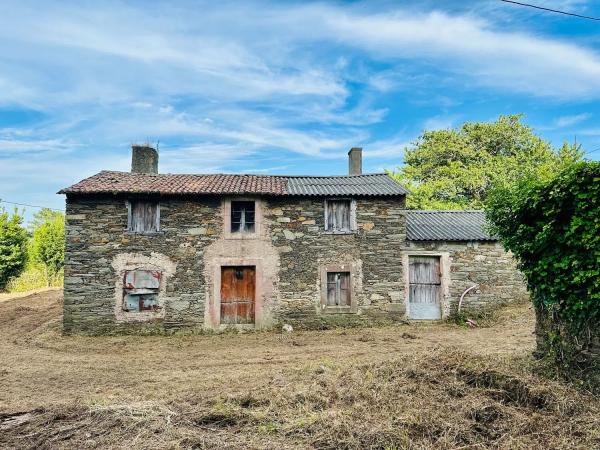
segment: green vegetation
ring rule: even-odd
[[[477,209],[482,207],[493,184],[514,181],[530,170],[540,168],[544,171],[552,172],[564,162],[582,158],[577,147],[566,144],[558,151],[554,150],[549,143],[535,134],[531,128],[521,123],[521,115],[500,116],[495,122],[485,122],[465,123],[460,128],[423,132],[413,147],[405,150],[404,166],[392,175],[413,192],[407,199],[408,207],[419,209]]]
[[[492,231],[500,237],[505,247],[514,254],[527,281],[538,315],[538,330],[544,335],[539,350],[558,359],[560,367],[584,368],[598,363],[587,357],[595,352],[590,348],[599,345],[600,299],[600,162],[585,161],[564,165],[558,172],[540,171],[528,173],[513,183],[500,183],[491,190],[486,203],[486,214],[492,225]]]
[[[0,213],[0,290],[6,290],[10,292],[21,292],[46,287],[62,285],[62,270],[64,258],[64,214],[45,208],[36,213],[28,231],[22,225],[22,217],[15,211],[10,219],[6,212]]]
[[[27,234],[26,230],[22,228],[22,217],[16,209],[11,216],[4,210],[0,210],[0,290],[4,289],[10,278],[16,276],[22,271],[25,266],[27,258]]]

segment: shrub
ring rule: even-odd
[[[18,276],[25,266],[27,258],[26,246],[28,237],[26,231],[22,226],[22,218],[15,209],[11,217],[7,212],[0,210],[0,290],[4,289],[9,279],[13,277]]]
[[[554,325],[544,326],[542,350],[547,353],[554,352],[566,364],[579,363],[600,334],[597,329],[600,322],[600,162],[587,161],[566,165],[558,174],[524,178],[513,185],[496,187],[487,200],[486,213],[492,229],[501,239],[505,247],[514,254],[525,277],[538,313],[538,324]]]

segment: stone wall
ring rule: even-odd
[[[364,322],[366,318],[388,319],[388,311],[394,313],[402,299],[402,269],[399,249],[404,243],[403,199],[357,199],[357,232],[345,235],[325,234],[323,199],[272,198],[260,200],[261,222],[258,235],[245,239],[232,239],[224,228],[226,200],[214,197],[198,197],[193,200],[160,199],[161,232],[147,235],[127,232],[126,198],[108,197],[88,198],[72,197],[67,200],[64,325],[65,332],[105,333],[204,327],[218,328],[219,292],[218,271],[221,264],[256,265],[260,288],[257,297],[257,325],[267,327],[279,321],[302,321],[305,326],[320,326],[331,321],[345,323]],[[158,270],[166,274],[159,296],[161,308],[159,312],[123,313],[118,309],[123,271],[136,268]],[[352,264],[354,275],[354,286],[358,308],[357,314],[341,314],[329,315],[320,308],[321,269],[324,264]]]
[[[445,305],[445,315],[453,314],[457,308],[459,300],[464,291],[475,284],[479,286],[465,295],[461,309],[466,313],[477,313],[490,310],[511,302],[524,300],[529,298],[522,276],[516,267],[516,263],[509,252],[506,252],[498,242],[434,242],[412,241],[407,243],[406,251],[417,251],[436,252],[446,255],[449,264],[448,273],[448,297]]]
[[[326,326],[330,323],[361,324],[398,318],[403,311],[403,275],[400,250],[405,243],[405,219],[403,214],[404,202],[399,200],[373,199],[358,199],[356,206],[356,232],[348,234],[329,234],[324,231],[323,199],[306,199],[290,201],[290,199],[274,199],[269,202],[268,217],[271,224],[271,235],[272,241],[280,256],[278,317],[305,327],[317,327]],[[356,296],[357,312],[352,314],[330,314],[321,307],[321,270],[324,266],[345,264],[352,267],[354,292]]]
[[[220,199],[207,197],[201,201],[161,200],[160,208],[161,222],[161,232],[148,235],[127,233],[127,210],[124,199],[114,198],[72,198],[67,200],[66,217],[66,245],[64,301],[64,330],[96,333],[121,332],[144,328],[167,328],[187,326],[193,327],[203,325],[205,301],[203,253],[206,247],[216,240],[221,233]],[[163,308],[160,313],[144,321],[132,319],[117,320],[115,313],[115,298],[121,293],[117,288],[120,276],[118,264],[163,270],[167,270],[165,263],[172,266],[174,273],[166,282],[160,296]]]
[[[192,199],[160,199],[160,232],[146,235],[127,232],[127,198],[109,197],[70,197],[67,202],[64,323],[64,332],[105,333],[138,332],[187,328],[220,329],[220,269],[222,265],[254,265],[257,271],[256,304],[256,327],[269,327],[281,322],[289,322],[301,327],[320,328],[333,324],[350,325],[378,323],[404,319],[406,310],[407,280],[405,269],[407,253],[417,250],[444,253],[450,264],[445,308],[446,315],[454,309],[462,292],[476,282],[481,286],[467,295],[464,304],[465,311],[492,306],[518,299],[526,295],[522,282],[510,256],[497,243],[407,243],[405,233],[404,199],[365,198],[356,200],[356,231],[346,234],[331,234],[324,231],[324,199],[279,197],[257,199],[257,227],[255,235],[241,237],[227,232],[228,199],[205,196]],[[164,274],[158,296],[160,307],[158,311],[126,312],[121,308],[123,272],[132,269],[157,270]],[[324,270],[328,267],[341,265],[352,273],[353,311],[342,313],[322,305]]]

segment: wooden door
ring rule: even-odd
[[[409,256],[409,317],[413,319],[432,320],[441,319],[441,285],[440,258],[437,256]]]
[[[243,266],[230,266],[221,268],[221,324],[253,324],[255,320],[255,267]]]

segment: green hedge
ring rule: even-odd
[[[590,322],[598,322],[600,318],[600,162],[580,162],[569,166],[556,175],[544,181],[524,179],[515,186],[497,188],[489,198],[486,210],[488,219],[492,224],[492,231],[500,237],[505,247],[513,252],[526,279],[536,305],[557,311],[561,319],[578,328]]]

